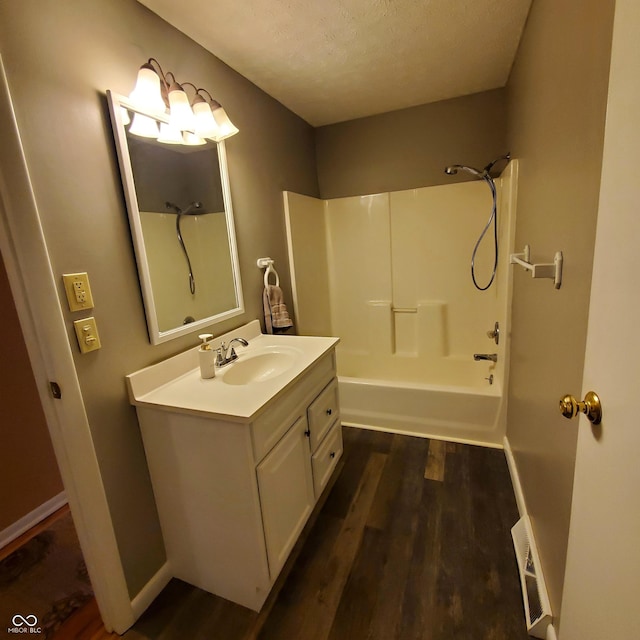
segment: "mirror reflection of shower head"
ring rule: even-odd
[[[184,210],[182,211],[182,215],[196,214],[197,210],[198,210],[202,208],[202,202],[198,201],[194,201]]]
[[[171,210],[178,215],[193,215],[192,211],[197,210],[202,208],[202,202],[198,201],[195,201],[189,204],[189,205],[186,209],[182,210],[179,206],[172,202],[165,202],[165,207]]]

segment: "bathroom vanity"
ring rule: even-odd
[[[247,339],[250,346],[237,348],[239,360],[217,370],[215,379],[203,380],[199,374],[197,354],[198,347],[126,377],[131,401],[136,407],[172,576],[256,611],[259,611],[342,455],[342,441],[335,362],[336,338],[261,335],[257,320],[212,341],[213,348],[238,336]]]

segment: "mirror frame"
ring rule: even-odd
[[[216,143],[220,168],[220,176],[222,188],[235,294],[237,306],[223,312],[162,332],[159,327],[148,260],[146,251],[134,178],[124,124],[122,120],[121,107],[140,114],[151,117],[157,121],[168,123],[168,116],[143,110],[133,104],[125,97],[107,90],[107,95],[128,216],[143,299],[146,319],[150,342],[155,345],[191,333],[241,314],[245,312],[240,272],[226,154],[224,140]]]

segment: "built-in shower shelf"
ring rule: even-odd
[[[531,251],[529,245],[525,245],[523,252],[510,254],[510,263],[519,265],[531,272],[533,278],[544,278],[553,279],[556,290],[561,287],[562,281],[563,255],[561,251],[556,252],[553,263],[532,263],[530,257]]]

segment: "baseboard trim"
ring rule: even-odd
[[[546,632],[546,640],[557,640],[557,634],[555,628],[552,623],[548,625]]]
[[[49,516],[67,503],[66,491],[62,492],[51,498],[41,505],[27,514],[11,525],[0,532],[0,549],[2,549],[14,540]]]
[[[525,499],[516,463],[508,438],[505,436],[503,440],[503,446],[512,482],[517,505],[520,516],[528,515]]]
[[[168,560],[152,577],[131,601],[131,606],[135,619],[139,618],[165,587],[173,577]]]

